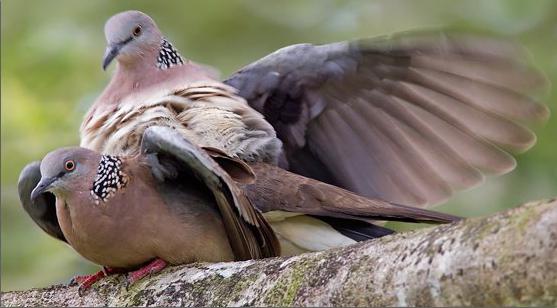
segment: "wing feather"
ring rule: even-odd
[[[31,193],[41,179],[40,166],[40,161],[38,161],[27,164],[21,172],[18,183],[18,190],[20,201],[24,209],[36,224],[44,231],[51,236],[62,241],[67,242],[59,224],[56,214],[55,198],[53,194],[49,192],[45,192],[34,200],[31,200]]]
[[[501,175],[512,170],[516,163],[511,153],[526,151],[535,144],[536,136],[527,126],[547,120],[549,109],[531,96],[547,87],[547,78],[527,64],[525,51],[513,42],[487,37],[429,31],[421,31],[348,42],[320,45],[302,44],[286,47],[247,66],[231,76],[225,83],[237,88],[240,94],[272,124],[283,143],[290,171],[329,182],[365,196],[404,204],[425,206],[439,203],[447,199],[452,193],[481,183],[485,175]]]
[[[180,133],[168,127],[153,126],[145,130],[141,147],[141,153],[148,155],[154,154],[164,161],[150,167],[162,169],[174,166],[173,168],[188,168],[202,181],[213,194],[222,217],[225,228],[233,251],[237,259],[241,260],[276,256],[280,255],[280,247],[277,239],[271,228],[258,210],[254,208],[250,201],[237,184],[204,150],[185,139]],[[165,174],[166,170],[157,170],[156,174]]]

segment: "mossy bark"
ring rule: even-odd
[[[106,278],[82,297],[78,296],[76,287],[58,286],[42,289],[2,293],[2,306],[209,306],[469,306],[557,306],[557,201],[554,199],[529,203],[518,208],[489,217],[468,219],[451,225],[444,225],[390,236],[337,249],[287,258],[275,258],[256,261],[210,264],[194,264],[169,268],[157,275],[143,280],[126,291],[123,275]]]

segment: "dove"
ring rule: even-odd
[[[277,163],[281,149],[281,143],[271,125],[265,121],[262,115],[248,106],[244,100],[234,94],[234,89],[215,80],[215,71],[182,58],[176,49],[163,35],[150,17],[138,11],[129,11],[112,16],[105,25],[105,34],[107,41],[107,48],[103,61],[104,69],[113,59],[119,63],[110,82],[87,113],[81,127],[81,146],[103,153],[132,155],[137,154],[144,129],[154,125],[163,125],[175,128],[190,140],[201,146],[207,146],[221,149],[235,157],[253,161],[265,161]]]
[[[216,79],[213,70],[185,59],[165,37],[151,18],[139,11],[127,11],[112,16],[104,26],[108,48],[103,61],[103,68],[115,61],[117,66],[111,81],[86,115],[81,127],[81,146],[105,153],[132,154],[138,151],[143,130],[152,125],[172,126],[197,145],[221,149],[228,155],[250,162],[266,162],[296,173],[347,189],[364,196],[412,206],[430,206],[445,202],[454,192],[478,185],[488,175],[500,175],[510,172],[517,163],[511,154],[525,151],[534,145],[536,138],[527,125],[545,121],[549,115],[548,108],[531,97],[547,86],[547,78],[527,64],[525,50],[506,40],[463,33],[447,33],[431,30],[411,31],[373,38],[319,45],[299,44],[283,48],[241,69],[222,82]]]
[[[20,181],[20,196],[26,209],[37,207],[46,208],[53,217],[43,230],[67,243],[85,258],[104,267],[104,271],[77,279],[82,291],[107,274],[128,272],[128,282],[132,283],[147,275],[161,270],[168,264],[185,264],[195,262],[214,262],[253,259],[283,255],[281,245],[268,221],[275,211],[287,211],[299,219],[311,219],[300,214],[309,214],[323,219],[323,224],[338,225],[344,235],[335,236],[339,246],[389,234],[390,230],[368,223],[369,218],[405,221],[428,222],[451,222],[459,219],[450,215],[367,199],[336,187],[310,179],[300,180],[301,176],[293,174],[282,183],[268,183],[262,180],[259,185],[268,185],[269,196],[265,196],[264,207],[258,208],[251,202],[259,197],[244,186],[255,181],[255,176],[250,166],[241,160],[230,157],[216,149],[198,147],[172,128],[155,126],[147,129],[143,135],[140,153],[133,156],[118,156],[103,154],[80,147],[63,148],[52,151],[41,160],[39,171],[35,162],[23,170],[34,175],[33,181]],[[293,186],[289,181],[299,181],[300,193],[309,192],[302,196],[289,196],[290,190],[275,188]],[[314,250],[330,248],[316,243]],[[277,167],[277,172],[287,172]],[[322,199],[338,198],[318,202]]]

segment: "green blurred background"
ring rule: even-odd
[[[20,207],[17,195],[17,178],[22,167],[30,161],[39,159],[47,152],[57,147],[77,144],[79,124],[86,110],[108,81],[110,73],[101,71],[101,59],[104,49],[103,25],[106,19],[117,12],[137,8],[151,15],[183,55],[195,61],[215,65],[226,76],[238,68],[283,46],[303,42],[321,43],[372,36],[420,27],[447,27],[507,36],[520,42],[529,49],[532,63],[544,71],[553,83],[557,85],[557,1],[319,1],[164,1],[50,1],[2,0],[1,158],[1,290],[10,290],[44,286],[69,280],[74,274],[92,272],[97,268],[81,258],[65,245],[49,237],[33,224]],[[518,156],[518,168],[506,176],[489,179],[484,185],[461,193],[438,209],[463,216],[487,215],[519,204],[524,201],[557,195],[557,119],[554,115],[545,126],[536,128],[539,143],[530,151]],[[555,114],[557,93],[555,87],[543,98]]]

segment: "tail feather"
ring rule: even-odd
[[[395,231],[390,229],[366,222],[365,221],[331,217],[317,216],[315,217],[319,219],[328,224],[336,230],[342,234],[358,242],[378,238],[395,233]]]

